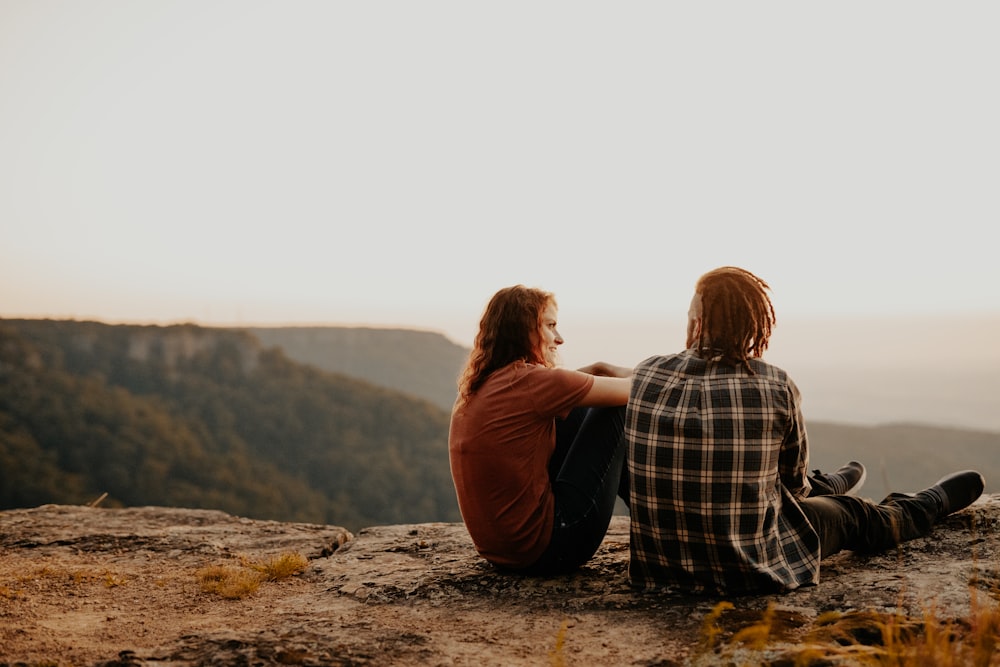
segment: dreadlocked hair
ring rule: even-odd
[[[499,290],[492,298],[484,310],[469,358],[458,380],[458,405],[463,404],[479,389],[493,372],[516,361],[528,363],[546,363],[539,356],[536,341],[541,313],[551,304],[555,304],[554,295],[539,289],[516,285]]]
[[[773,304],[767,292],[770,288],[767,283],[749,271],[737,267],[725,266],[706,273],[699,280],[696,286],[696,292],[700,293],[702,302],[702,325],[696,349],[711,349],[713,354],[720,354],[723,360],[733,365],[742,365],[753,375],[748,359],[761,357],[766,349],[776,320]]]

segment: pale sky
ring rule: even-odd
[[[0,0],[0,317],[52,317],[140,323],[265,324],[364,324],[437,330],[468,346],[485,302],[499,288],[519,282],[556,292],[566,344],[597,345],[661,331],[675,352],[694,281],[705,271],[728,263],[746,267],[771,283],[779,317],[999,315],[1000,273],[996,242],[1000,208],[1000,4],[994,2],[558,2],[207,0]]]

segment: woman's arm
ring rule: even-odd
[[[593,385],[580,402],[581,406],[591,407],[606,406],[618,406],[627,404],[631,383],[631,377],[617,377],[595,376]]]

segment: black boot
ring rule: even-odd
[[[840,479],[838,480],[842,483],[838,485],[837,493],[845,495],[855,495],[864,483],[866,479],[866,469],[859,461],[850,461],[832,474]]]
[[[979,472],[972,470],[966,470],[949,474],[942,478],[933,486],[918,493],[916,497],[923,497],[934,501],[937,507],[939,519],[968,507],[982,495],[985,485],[985,480]]]
[[[812,488],[810,496],[831,495],[855,495],[866,479],[866,471],[864,465],[857,461],[851,461],[832,473],[824,473],[820,470],[813,470],[810,480]]]

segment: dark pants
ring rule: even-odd
[[[812,496],[798,502],[820,538],[821,556],[825,558],[842,550],[847,550],[865,553],[878,553],[894,547],[902,542],[926,535],[938,517],[938,510],[933,500],[924,497],[893,493],[877,504],[871,501],[846,495]]]
[[[555,522],[550,544],[538,561],[523,571],[527,574],[554,574],[572,571],[590,559],[596,552],[605,537],[618,497],[628,501],[627,473],[624,464],[626,448],[624,437],[625,407],[613,408],[577,408],[564,420],[557,420],[556,449],[550,462],[549,473],[555,498]]]

